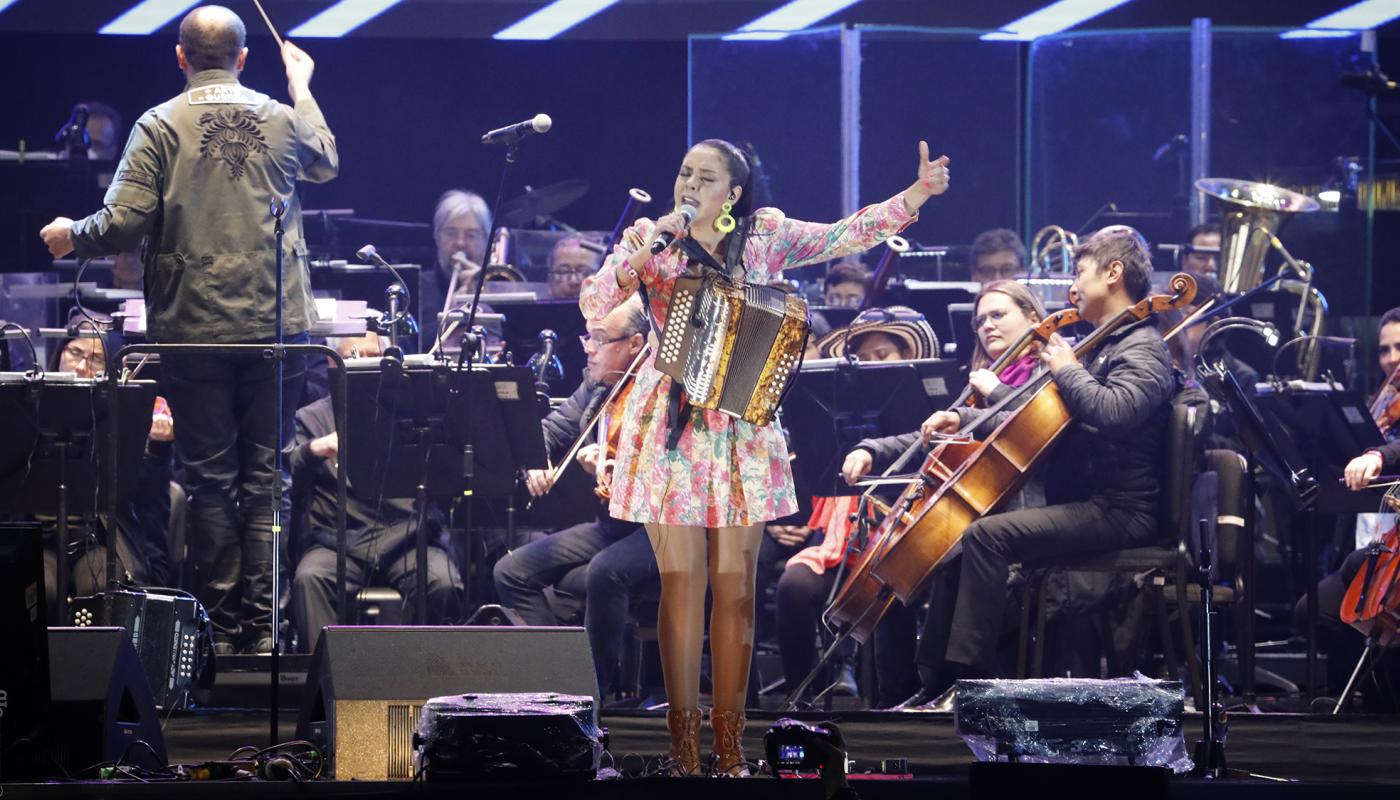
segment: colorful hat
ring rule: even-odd
[[[820,339],[817,346],[823,357],[844,358],[848,351],[853,351],[861,336],[870,333],[882,333],[903,344],[913,359],[937,358],[939,354],[939,345],[935,334],[924,315],[908,307],[895,305],[884,308],[867,309],[856,316],[848,329],[836,329]]]

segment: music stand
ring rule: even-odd
[[[466,495],[466,540],[460,571],[466,588],[471,568],[470,505],[473,494],[508,495],[516,489],[515,475],[526,469],[543,469],[547,463],[533,376],[527,368],[501,365],[476,365],[461,369],[445,364],[409,363],[401,366],[385,360],[351,360],[346,364],[347,394],[344,406],[351,434],[340,438],[339,454],[351,482],[373,496],[414,500],[416,517],[416,624],[427,624],[427,505],[430,498],[443,500]],[[487,454],[487,459],[477,460],[476,453]]]
[[[856,363],[831,360],[804,363],[782,404],[782,420],[792,440],[794,484],[798,497],[857,495],[864,489],[848,486],[839,474],[846,454],[862,439],[902,434],[917,430],[934,409],[915,362]]]
[[[543,301],[525,304],[510,304],[493,303],[490,293],[482,295],[502,317],[502,336],[505,348],[512,352],[515,363],[523,364],[539,350],[538,334],[544,329],[552,329],[557,335],[556,355],[563,365],[563,383],[572,384],[585,368],[587,358],[578,337],[587,334],[586,321],[580,312],[576,301]]]
[[[0,510],[25,514],[56,514],[58,566],[55,586],[60,620],[68,620],[68,519],[70,515],[94,515],[122,502],[133,489],[150,426],[156,391],[154,381],[133,381],[118,387],[114,405],[117,410],[117,430],[121,446],[118,455],[115,498],[111,498],[104,478],[109,454],[104,446],[109,430],[109,383],[104,379],[82,379],[63,374],[32,381],[15,372],[0,374],[0,417],[7,420],[7,433],[0,447]],[[116,547],[117,522],[109,519],[106,545],[110,550]]]

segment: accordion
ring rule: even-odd
[[[712,274],[694,277],[684,276],[676,280],[665,326],[662,331],[655,363],[657,369],[679,383],[694,407],[717,410],[756,425],[766,425],[773,420],[781,400],[800,363],[810,325],[806,300],[772,286],[736,283]]]

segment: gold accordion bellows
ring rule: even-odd
[[[682,385],[692,406],[720,411],[758,426],[772,422],[785,391],[797,370],[810,326],[806,300],[772,286],[734,283],[715,276],[682,277],[676,280],[655,363],[658,370]]]

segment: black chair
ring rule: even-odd
[[[1162,544],[1067,558],[1063,560],[1026,565],[1038,570],[1028,577],[1023,588],[1020,644],[1018,650],[1018,672],[1021,677],[1041,677],[1043,670],[1047,608],[1044,583],[1050,570],[1089,572],[1128,572],[1153,576],[1144,587],[1153,596],[1168,674],[1175,680],[1179,675],[1167,605],[1169,592],[1178,610],[1178,620],[1181,637],[1188,652],[1194,653],[1194,636],[1191,624],[1189,590],[1194,571],[1190,548],[1190,502],[1197,461],[1197,441],[1203,425],[1204,414],[1196,405],[1173,405],[1169,426],[1165,495],[1163,501]],[[1201,681],[1198,661],[1192,656],[1187,662],[1194,697],[1201,698]],[[1030,614],[1035,607],[1034,628],[1032,632]]]

